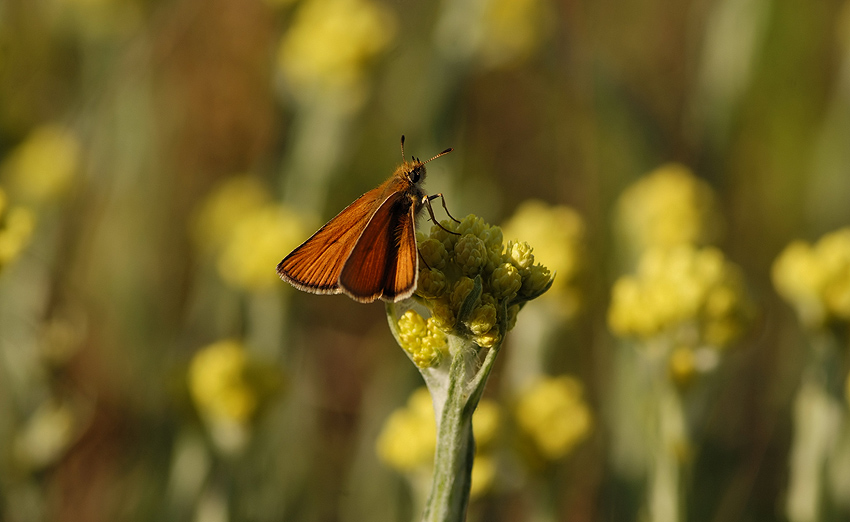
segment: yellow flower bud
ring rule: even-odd
[[[416,366],[422,368],[434,366],[439,363],[441,357],[447,350],[447,340],[444,332],[438,327],[433,319],[426,320],[413,310],[409,310],[398,320],[398,333],[401,346],[410,356]]]
[[[525,276],[531,268],[534,263],[534,256],[532,253],[532,249],[528,243],[523,241],[519,242],[510,241],[508,244],[506,253],[510,263],[518,269],[521,275]]]

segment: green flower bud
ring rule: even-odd
[[[436,326],[445,332],[449,332],[453,330],[456,322],[456,315],[451,306],[446,296],[443,297],[443,298],[433,301],[431,311],[433,321]]]
[[[543,291],[552,279],[552,276],[549,269],[539,264],[538,264],[531,267],[530,272],[522,281],[522,287],[521,291],[524,296],[530,296],[537,295]]]
[[[465,217],[457,227],[456,233],[457,232],[462,235],[469,234],[477,237],[488,227],[482,218],[481,218],[471,214]]]
[[[477,236],[484,241],[485,245],[489,251],[497,251],[501,253],[503,246],[503,236],[501,228],[497,226],[491,226],[483,231]]]
[[[446,220],[442,220],[439,225],[432,225],[430,232],[430,237],[443,243],[444,247],[448,252],[452,252],[459,236],[451,233],[448,231],[455,232],[458,225],[454,221]]]
[[[450,300],[451,308],[453,312],[457,312],[466,299],[472,291],[474,287],[474,281],[467,277],[461,277],[454,286],[451,293]]]
[[[447,286],[447,282],[445,274],[438,270],[425,268],[419,271],[418,283],[416,293],[421,296],[427,299],[433,299],[439,297],[444,294]]]
[[[444,269],[449,259],[449,255],[443,243],[436,239],[429,238],[419,241],[419,252],[428,268],[440,270]]]
[[[479,238],[470,234],[466,234],[459,239],[455,246],[455,261],[465,275],[472,276],[479,273],[484,265],[487,261],[487,251],[484,242]]]
[[[482,305],[473,310],[465,324],[474,335],[481,335],[486,333],[493,328],[496,323],[496,308],[491,304],[482,304]]]
[[[503,263],[493,271],[490,282],[491,293],[498,299],[510,299],[514,297],[523,285],[523,281],[517,268],[509,263]]]

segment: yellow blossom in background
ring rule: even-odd
[[[477,60],[483,68],[496,68],[516,65],[529,57],[540,48],[550,32],[551,8],[548,0],[485,0],[477,2],[444,2],[442,15],[438,23],[435,37],[437,46],[452,60]]]
[[[542,456],[551,460],[559,459],[570,453],[575,446],[589,435],[593,424],[591,412],[583,398],[583,387],[578,380],[569,376],[542,377],[534,383],[518,398],[515,408],[516,421],[523,433],[531,439]]]
[[[481,59],[487,67],[498,67],[523,61],[539,49],[549,29],[550,7],[546,0],[488,0],[484,10],[482,22]]]
[[[795,241],[788,245],[773,263],[772,276],[773,283],[779,294],[794,307],[802,323],[809,328],[816,328],[833,319],[844,321],[850,320],[850,226],[825,235],[814,245],[801,241]]]
[[[244,348],[240,342],[233,340],[225,340],[208,345],[197,352],[190,363],[188,377],[188,383],[192,398],[203,416],[216,420],[225,420],[243,424],[248,422],[255,412],[259,401],[258,395],[248,378],[248,358]]]
[[[382,430],[377,440],[377,452],[382,461],[393,468],[403,472],[411,471],[421,467],[428,467],[432,465],[436,444],[436,423],[430,394],[425,387],[416,390],[409,398],[406,407],[394,411],[385,422]]]
[[[69,130],[58,125],[49,124],[35,129],[18,147],[13,150],[0,167],[0,177],[10,193],[16,200],[27,203],[40,204],[50,202],[62,196],[70,187],[80,168],[81,160],[81,147],[75,135]]]
[[[236,288],[249,291],[261,291],[273,288],[280,282],[274,269],[285,254],[298,245],[305,235],[307,228],[298,213],[283,205],[265,205],[244,215],[234,224],[234,228],[218,259],[217,266],[219,274],[225,282]]]
[[[431,397],[427,388],[421,387],[413,392],[405,406],[392,412],[385,422],[377,441],[376,447],[379,458],[387,465],[403,473],[427,472],[432,468],[436,446],[436,424]],[[501,421],[501,411],[495,402],[482,400],[473,415],[473,428],[477,452],[473,467],[472,490],[479,495],[488,491],[496,476],[495,461],[487,452],[498,434]]]
[[[353,97],[354,104],[360,102],[367,66],[392,42],[395,32],[395,17],[380,4],[367,0],[305,0],[296,13],[292,24],[281,41],[278,52],[278,65],[291,92],[299,99],[312,99],[317,96],[344,95]]]
[[[563,205],[550,205],[538,200],[529,200],[519,206],[512,217],[502,227],[503,235],[508,238],[523,238],[534,246],[534,258],[543,264],[553,273],[557,275],[549,291],[543,296],[543,300],[557,300],[558,305],[557,309],[567,318],[572,318],[579,307],[580,297],[575,281],[583,262],[585,236],[585,225],[583,219],[575,210]]]
[[[668,164],[660,167],[633,184],[623,192],[617,203],[615,220],[618,231],[635,256],[648,247],[670,247],[683,244],[710,244],[718,237],[721,226],[721,221],[713,191],[709,185],[697,177],[683,164]]]
[[[263,182],[254,176],[248,175],[229,177],[213,188],[196,210],[190,223],[190,232],[195,243],[202,253],[207,254],[221,248],[230,238],[237,225],[244,216],[253,212],[271,202],[271,195]]]
[[[0,272],[7,265],[17,258],[30,241],[35,225],[35,215],[30,209],[22,206],[9,207],[5,191],[0,186]]]
[[[669,249],[654,248],[641,255],[635,275],[622,276],[614,284],[608,318],[609,327],[616,335],[640,338],[646,340],[661,334],[669,335],[672,341],[694,347],[704,345],[720,348],[726,346],[742,332],[750,307],[739,270],[735,265],[727,261],[721,252],[714,248],[699,249],[688,244]]]
[[[495,458],[490,455],[477,455],[474,461],[471,475],[470,498],[478,498],[490,491],[495,481],[497,474],[497,467]]]
[[[203,347],[191,359],[187,373],[187,382],[190,395],[201,417],[205,422],[213,439],[220,448],[229,451],[241,450],[247,441],[252,421],[264,399],[280,387],[281,380],[276,367],[262,364],[250,357],[243,344],[237,340],[227,339]]]

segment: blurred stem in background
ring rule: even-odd
[[[802,241],[791,242],[773,263],[772,276],[777,291],[795,310],[808,338],[807,360],[794,403],[793,416],[794,436],[790,457],[790,478],[786,508],[788,518],[793,522],[843,520],[850,511],[850,474],[847,460],[850,456],[850,416],[848,410],[850,395],[848,372],[850,368],[848,326],[850,319],[850,228],[844,228],[825,235],[813,245]]]

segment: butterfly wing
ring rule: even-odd
[[[381,297],[388,300],[396,301],[409,297],[415,290],[418,272],[418,256],[415,235],[415,205],[410,195],[403,191],[394,193],[384,201],[371,218],[344,265],[339,278],[339,285],[344,292],[356,300],[363,302],[371,302]]]
[[[333,218],[302,244],[285,257],[277,266],[277,272],[281,278],[301,290],[319,294],[335,294],[341,292],[338,281],[344,264],[355,245],[361,233],[380,202],[382,187],[378,187],[364,194]]]

